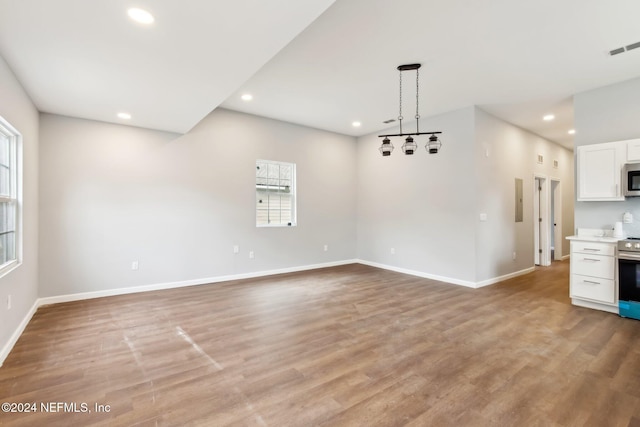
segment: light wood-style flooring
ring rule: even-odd
[[[568,260],[498,284],[475,290],[356,264],[284,275],[60,304],[40,308],[0,370],[0,402],[48,404],[58,402],[85,406],[92,412],[56,412],[0,413],[0,424],[10,426],[164,425],[251,426],[640,426],[640,321],[570,305],[568,294]],[[97,412],[95,405],[109,405],[109,412]]]

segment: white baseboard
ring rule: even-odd
[[[610,305],[597,303],[574,298],[571,299],[572,304],[577,306],[604,311],[616,314],[619,314],[619,307]]]
[[[478,288],[494,284],[515,277],[533,272],[535,267],[528,268],[523,270],[511,273],[479,282],[474,282],[442,276],[387,265],[363,260],[357,260],[358,263],[384,269],[420,277],[458,285],[473,288]]]
[[[0,353],[0,368],[22,334],[39,307],[39,300],[36,300],[21,322],[18,327],[14,332],[7,343],[5,344]]]
[[[40,298],[38,306],[89,299],[120,295],[135,293],[161,290],[200,285],[253,278],[324,268],[357,263],[357,260],[345,260],[341,261],[279,269],[239,274],[195,279],[184,281],[160,283],[126,288],[119,288],[99,291],[71,294]]]
[[[534,271],[536,267],[532,267],[511,273],[501,276],[479,282],[476,283],[476,288],[478,288],[490,285],[506,280],[523,275],[528,274]]]
[[[566,260],[570,258],[570,255],[564,255],[566,256],[562,256],[561,259],[562,261]]]
[[[476,288],[476,283],[468,281],[441,276],[418,271],[391,266],[374,262],[367,261],[363,260],[357,260],[358,263],[387,270],[398,272],[415,276],[439,281],[458,285],[472,288]]]

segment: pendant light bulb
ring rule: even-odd
[[[441,142],[435,134],[433,134],[429,137],[429,141],[425,147],[429,154],[437,154],[442,145]]]
[[[408,136],[405,141],[405,142],[402,146],[402,150],[405,154],[406,155],[413,155],[416,149],[417,149],[417,145],[412,137],[413,136]]]
[[[390,139],[385,137],[383,140],[382,144],[379,149],[379,150],[383,156],[390,156],[392,151],[393,151],[394,147],[390,140]]]

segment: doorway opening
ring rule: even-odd
[[[534,174],[534,216],[534,264],[540,266],[547,266],[551,265],[552,260],[561,260],[563,256],[562,247],[562,203],[561,184],[560,179]]]

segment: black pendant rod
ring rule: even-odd
[[[392,134],[382,135],[378,135],[378,137],[396,137],[409,136],[428,135],[432,135],[439,134],[443,133],[439,131],[437,132],[430,132],[410,133]]]
[[[421,64],[417,63],[415,64],[411,64],[401,65],[396,68],[400,71],[418,70],[421,66]]]

